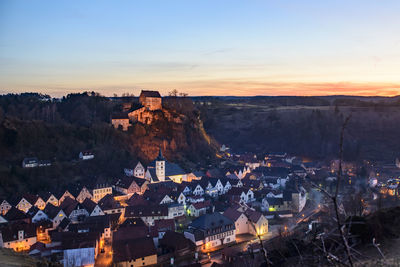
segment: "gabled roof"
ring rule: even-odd
[[[154,97],[161,98],[161,96],[159,92],[158,91],[142,90],[140,96],[138,97]]]
[[[104,211],[105,210],[117,209],[121,207],[122,206],[118,203],[120,202],[115,201],[114,197],[110,194],[109,194],[105,196],[98,202],[98,206]]]
[[[227,195],[231,195],[240,196],[242,193],[243,191],[246,195],[249,190],[249,189],[241,187],[232,187],[227,193]]]
[[[70,218],[64,217],[64,219],[62,220],[58,226],[58,228],[65,230],[71,222],[69,219]]]
[[[39,194],[42,199],[46,202],[47,202],[47,201],[51,196],[52,195],[57,198],[58,197],[54,194],[50,192],[43,192]]]
[[[226,226],[235,224],[232,220],[217,212],[215,212],[211,214],[205,214],[201,216],[194,220],[191,224],[191,226],[198,229],[207,230]]]
[[[131,225],[127,227],[119,227],[117,231],[113,232],[113,243],[118,242],[125,241],[147,237],[149,234],[149,228],[145,225]]]
[[[39,196],[37,195],[35,195],[27,193],[23,195],[23,198],[27,200],[31,205],[34,205],[39,198]]]
[[[68,217],[72,212],[73,211],[77,209],[83,209],[83,206],[77,201],[69,197],[66,197],[62,203],[61,203],[60,207]]]
[[[236,209],[231,207],[230,207],[222,214],[225,216],[235,222],[235,221],[243,214]]]
[[[117,263],[122,262],[128,261],[145,257],[153,255],[158,255],[152,238],[146,238],[136,239],[117,242],[113,242],[113,262]]]
[[[27,213],[30,217],[34,217],[38,212],[39,211],[41,210],[39,209],[35,206],[32,206],[27,212]]]
[[[164,219],[162,220],[155,220],[154,222],[154,226],[152,227],[152,231],[157,232],[164,232],[169,230],[170,231],[175,231],[175,223],[174,219]]]
[[[45,208],[44,211],[49,218],[54,219],[60,211],[62,209],[59,207],[57,207],[53,205],[50,203],[48,203]]]
[[[2,228],[1,231],[3,242],[9,242],[18,240],[18,231],[23,230],[24,232],[24,239],[30,238],[36,236],[36,228],[34,224],[30,224],[23,223],[19,224],[14,224],[6,225],[8,226]]]
[[[134,193],[131,197],[127,202],[128,206],[143,205],[148,205],[149,203],[149,201],[144,198],[143,195],[141,195]]]
[[[196,210],[202,209],[205,208],[210,207],[211,203],[211,201],[207,200],[208,201],[199,202],[191,204]]]
[[[261,213],[250,209],[247,209],[245,212],[245,214],[250,221],[254,223],[257,223],[260,218],[262,215]]]
[[[166,231],[162,238],[159,242],[160,246],[168,249],[174,252],[185,249],[195,250],[196,247],[194,243],[190,240],[185,237],[182,233],[178,233],[173,231]]]
[[[13,221],[22,220],[30,218],[31,217],[20,210],[14,207],[11,207],[11,208],[3,217],[9,222]]]
[[[83,201],[82,205],[85,210],[88,211],[89,214],[93,212],[93,211],[97,205],[95,202],[88,198],[87,198]]]

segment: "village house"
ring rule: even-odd
[[[252,234],[257,236],[260,235],[260,236],[268,233],[268,221],[266,217],[261,213],[250,209],[247,209],[245,212],[246,217],[248,218],[249,224],[249,232]]]
[[[31,224],[12,224],[1,229],[0,242],[0,247],[8,248],[12,249],[17,252],[29,250],[32,245],[37,241],[36,229],[35,225]]]
[[[207,210],[211,207],[211,202],[209,201],[206,201],[202,202],[191,203],[187,209],[187,213],[189,216],[198,217],[204,214],[206,214]]]
[[[0,199],[0,215],[5,215],[8,211],[12,207],[10,203],[9,203],[4,199]]]
[[[60,205],[60,207],[64,212],[67,217],[73,222],[83,221],[85,217],[89,216],[89,212],[85,209],[83,205],[74,199],[67,197]]]
[[[175,259],[183,256],[187,257],[190,256],[194,258],[195,249],[196,247],[193,242],[188,239],[181,233],[178,233],[173,231],[166,231],[162,238],[159,242],[159,246],[161,250],[162,259],[163,258],[170,260],[171,258]],[[171,261],[167,262],[171,264]]]
[[[175,218],[180,217],[185,215],[185,212],[184,205],[179,203],[170,203],[172,204],[168,204],[168,218],[172,219]]]
[[[235,242],[235,226],[233,221],[219,213],[215,211],[215,213],[203,215],[196,219],[190,224],[188,229],[184,233],[185,237],[191,240],[196,246],[201,248],[202,251],[208,251],[220,246],[234,242]]]
[[[39,163],[39,162],[38,158],[34,157],[30,157],[32,158],[24,158],[22,163],[22,167],[25,168],[31,168],[38,167]]]
[[[79,159],[82,160],[89,160],[94,159],[94,154],[92,152],[88,151],[83,151],[79,153]]]
[[[97,203],[99,201],[104,197],[109,194],[112,194],[112,187],[106,184],[97,184],[93,190],[93,198],[92,200]]]
[[[8,223],[8,222],[4,216],[5,215],[0,215],[0,224]]]
[[[120,203],[115,200],[113,196],[109,194],[104,197],[97,203],[100,209],[106,214],[114,214],[118,213],[122,214],[124,212],[124,208]]]
[[[31,199],[29,195],[29,199],[27,196],[23,196],[16,206],[16,208],[17,208],[25,213],[34,205],[29,202],[36,202],[36,200],[35,199]]]
[[[48,217],[43,210],[41,210],[34,206],[32,206],[27,212],[27,213],[31,218],[31,222],[33,223],[37,223],[43,221],[48,220]]]
[[[135,167],[133,171],[133,174],[135,177],[144,178],[145,173],[145,169],[141,162],[139,160]]]
[[[51,239],[55,246],[58,245],[62,250],[62,258],[60,262],[65,266],[69,266],[73,267],[78,266],[94,266],[96,258],[99,252],[99,246],[100,234],[96,232],[84,232],[80,233],[70,232],[56,232],[52,234]]]
[[[52,222],[53,223],[53,227],[55,228],[60,224],[63,219],[67,217],[63,210],[61,208],[50,203],[48,203],[45,208],[44,211],[45,213]]]
[[[149,183],[147,180],[139,178],[133,177],[124,177],[120,179],[115,183],[115,190],[123,194],[131,196],[132,195],[136,193],[137,194],[142,194],[147,190],[147,186]]]
[[[70,194],[69,190],[65,190],[64,192],[60,192],[58,199],[58,205],[62,205],[61,204],[66,198],[70,198],[74,200],[75,200],[75,196],[71,193]]]
[[[222,214],[234,222],[235,225],[236,235],[245,234],[249,233],[249,224],[247,216],[243,213],[232,207],[230,207]]]
[[[148,205],[146,206],[138,205],[136,206],[128,206],[125,208],[125,212],[124,217],[127,218],[141,218],[146,224],[150,226],[154,225],[154,221],[157,220],[169,219],[168,207],[164,205]]]
[[[86,200],[84,199],[92,199],[93,197],[89,190],[84,186],[83,187],[80,191],[76,198],[76,199],[78,202],[82,203]]]
[[[31,222],[31,217],[27,214],[20,210],[14,207],[11,207],[5,215],[3,216],[5,220],[10,223],[25,223],[30,224]]]
[[[236,187],[232,187],[226,194],[227,195],[229,199],[235,200],[237,199],[241,202],[247,203],[251,202],[255,200],[254,196],[254,192],[250,189]]]
[[[130,126],[131,126],[128,114],[126,113],[114,113],[116,114],[112,114],[111,119],[112,126],[116,129],[120,129],[124,131],[127,131]]]
[[[89,216],[100,216],[105,215],[105,214],[99,206],[98,204],[88,198],[87,198],[83,201],[82,205],[84,209],[88,212]]]
[[[51,204],[55,206],[58,206],[59,205],[59,201],[57,197],[53,194],[49,192],[46,192],[41,194],[41,198],[42,198],[44,202],[45,200],[46,205],[50,203]]]

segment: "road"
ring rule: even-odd
[[[102,254],[100,250],[95,262],[95,266],[98,267],[107,267],[111,266],[112,262],[112,252],[111,241],[106,241],[104,245],[103,244],[104,251]]]

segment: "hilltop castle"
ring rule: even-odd
[[[142,106],[141,108],[128,112],[120,113],[112,115],[111,121],[114,128],[122,128],[125,132],[131,124],[131,122],[140,122],[144,124],[150,124],[153,119],[153,112],[157,110],[162,110],[162,97],[158,91],[150,91],[142,90],[139,97],[139,101]]]

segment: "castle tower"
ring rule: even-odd
[[[161,181],[165,181],[165,159],[162,154],[161,148],[160,148],[158,157],[156,159],[156,175],[160,182]]]

